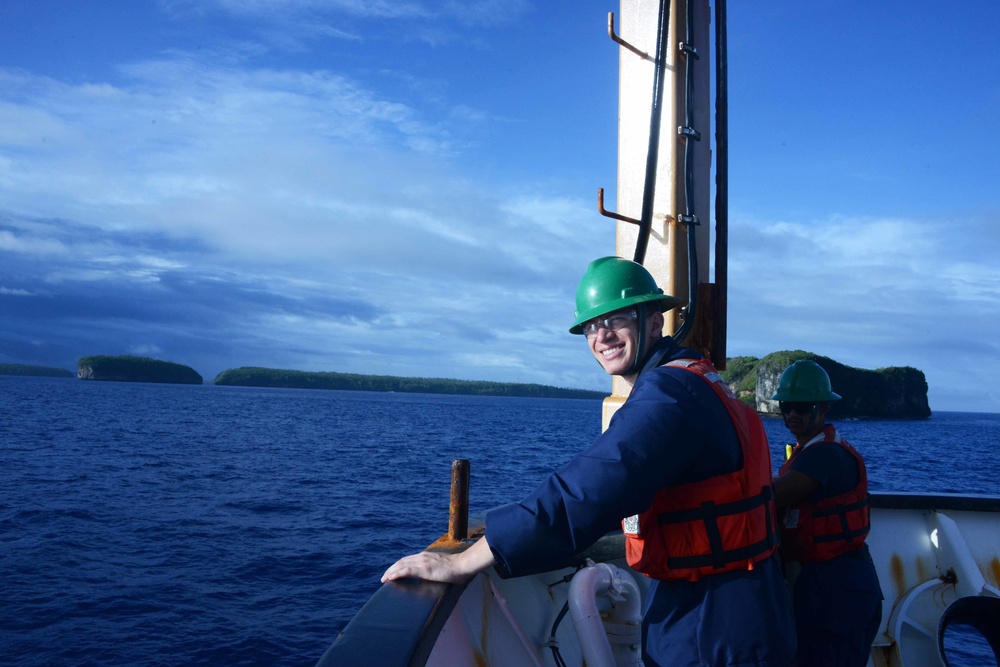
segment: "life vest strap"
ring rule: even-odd
[[[867,493],[864,498],[853,503],[837,505],[827,509],[814,510],[813,517],[838,516],[842,532],[828,535],[816,536],[812,539],[816,543],[827,543],[841,541],[850,542],[860,537],[864,539],[870,531],[870,522],[866,521],[864,525],[852,531],[848,520],[848,513],[866,509],[869,503],[869,497]]]
[[[720,569],[733,562],[751,559],[773,548],[778,542],[771,519],[771,507],[773,496],[773,489],[769,484],[758,494],[742,500],[719,504],[708,500],[698,507],[679,511],[659,513],[658,518],[660,525],[703,521],[710,550],[708,554],[672,557],[667,557],[667,566],[671,569],[710,567]],[[719,517],[745,513],[760,507],[764,507],[766,535],[762,540],[738,549],[725,550],[718,521]]]
[[[832,535],[821,536],[817,536],[812,539],[816,543],[825,543],[839,541],[851,541],[859,537],[864,538],[870,531],[870,524],[867,523],[860,528],[853,530],[845,530],[844,532]]]
[[[707,501],[700,506],[688,509],[661,513],[657,515],[659,525],[690,522],[700,520],[706,521],[714,520],[718,517],[744,513],[768,503],[773,497],[773,488],[768,486],[763,489],[761,493],[751,497],[727,503],[718,504],[712,501]]]
[[[730,563],[739,561],[750,560],[757,556],[770,550],[776,543],[773,534],[757,542],[742,548],[709,554],[679,557],[668,557],[667,565],[670,569],[697,568],[711,566],[719,569]]]
[[[867,495],[864,498],[854,503],[837,505],[831,508],[814,510],[812,514],[815,517],[822,517],[834,515],[861,509],[868,505],[869,499]]]

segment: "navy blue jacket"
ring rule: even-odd
[[[502,576],[519,576],[555,568],[608,532],[620,530],[620,519],[646,510],[661,487],[688,483],[739,470],[743,462],[737,434],[724,405],[705,381],[687,370],[663,365],[676,358],[702,358],[696,351],[679,347],[668,337],[658,343],[647,359],[627,400],[613,417],[606,432],[520,502],[498,508],[486,516],[486,536]],[[753,572],[740,571],[707,577],[698,582],[652,582],[644,612],[644,649],[646,664],[684,664],[685,655],[698,665],[788,665],[795,649],[791,612],[779,566],[775,558],[759,563]]]

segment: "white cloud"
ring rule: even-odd
[[[0,250],[29,255],[44,255],[65,254],[67,250],[64,244],[52,239],[28,237],[5,230],[0,230]]]
[[[173,27],[194,29],[196,40],[173,42],[109,69],[66,75],[0,68],[0,285],[0,296],[45,304],[48,311],[21,308],[28,327],[66,336],[62,312],[93,341],[118,335],[127,350],[152,345],[166,355],[201,354],[200,373],[250,363],[311,369],[511,380],[606,388],[608,381],[577,338],[567,334],[576,283],[590,259],[614,251],[614,225],[594,213],[593,192],[588,166],[545,162],[548,153],[577,156],[596,151],[589,136],[567,137],[587,148],[560,153],[555,118],[582,115],[568,83],[512,77],[501,90],[526,94],[511,101],[494,95],[494,79],[469,87],[475,75],[505,75],[497,63],[457,66],[453,58],[480,48],[501,48],[472,27],[503,23],[511,30],[534,10],[525,2],[387,2],[259,0],[251,2],[164,2]],[[959,396],[958,382],[989,384],[997,374],[998,220],[956,210],[952,220],[846,215],[855,204],[847,195],[822,213],[766,219],[731,213],[730,353],[760,354],[799,346],[859,366],[905,364],[926,369],[934,396]],[[220,36],[198,33],[224,15],[241,17]],[[303,46],[330,36],[318,57],[305,58]],[[814,157],[807,167],[835,169],[840,161]],[[386,57],[386,45],[402,41],[408,46]],[[789,129],[790,136],[808,136],[801,125]]]
[[[156,357],[162,355],[163,351],[158,345],[152,344],[139,344],[128,347],[128,353],[132,355],[139,356]]]

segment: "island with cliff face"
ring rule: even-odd
[[[107,356],[100,355],[83,357],[78,360],[77,377],[82,380],[183,384],[203,384],[203,377],[188,366],[180,364],[143,357],[125,355],[121,356]]]
[[[743,401],[764,415],[780,415],[777,402],[770,399],[777,389],[781,374],[792,362],[800,360],[812,360],[824,368],[830,377],[832,389],[843,398],[831,403],[827,416],[831,419],[849,418],[926,419],[931,416],[927,395],[928,387],[923,371],[910,367],[889,367],[872,370],[850,367],[823,356],[800,350],[771,353],[763,358],[749,357],[734,357],[727,360],[727,366],[722,375],[733,390]]]

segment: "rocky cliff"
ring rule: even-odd
[[[902,419],[927,419],[931,414],[927,397],[928,386],[923,371],[910,367],[891,367],[872,370],[849,367],[826,357],[797,350],[772,353],[763,358],[739,357],[727,363],[727,371],[724,375],[737,394],[763,414],[779,415],[777,402],[769,400],[777,389],[781,372],[794,361],[802,359],[813,360],[827,371],[834,391],[842,396],[841,400],[832,403],[827,418],[862,417]]]

